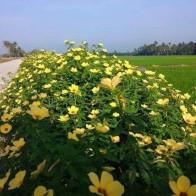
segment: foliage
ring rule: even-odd
[[[24,50],[20,49],[22,48],[16,45],[18,45],[17,42],[13,41],[15,42],[5,41],[3,41],[3,46],[8,49],[9,53],[9,57],[23,57],[25,54]]]
[[[1,119],[0,123],[1,139],[1,177],[0,189],[3,195],[34,195],[39,191],[49,194],[62,195],[91,195],[89,188],[104,194],[109,190],[109,186],[105,189],[100,185],[100,189],[91,185],[92,175],[107,174],[102,171],[110,172],[112,176],[107,173],[113,184],[117,182],[121,193],[125,190],[124,195],[170,195],[169,180],[175,180],[184,173],[192,182],[196,180],[194,175],[195,135],[194,131],[196,118],[195,114],[196,106],[189,101],[190,97],[188,94],[181,94],[168,83],[162,74],[157,75],[154,71],[139,71],[136,66],[131,66],[128,61],[120,60],[116,56],[106,57],[106,51],[100,43],[90,51],[86,42],[77,48],[73,48],[73,42],[66,41],[69,50],[64,55],[51,52],[40,51],[25,58],[21,65],[18,73],[1,96],[0,103],[0,113]]]
[[[132,55],[195,55],[196,53],[196,43],[191,41],[192,42],[187,43],[181,42],[183,43],[173,44],[169,43],[167,44],[163,42],[163,43],[158,45],[158,42],[156,41],[152,44],[148,44],[150,45],[145,44],[142,46],[136,49],[134,49],[133,53],[132,51]]]
[[[137,48],[133,48],[135,49],[131,52],[132,51],[123,52],[119,52],[115,50],[114,52],[108,54],[110,55],[131,56],[131,55],[138,56],[143,56],[162,55],[195,55],[196,53],[196,42],[191,41],[188,43],[184,43],[184,42],[176,44],[166,43],[162,42],[164,43],[158,44],[158,42],[156,41],[152,44],[145,44]]]

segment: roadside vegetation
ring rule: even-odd
[[[15,42],[5,41],[3,41],[3,45],[8,51],[8,53],[3,54],[3,57],[22,57],[26,54],[24,50],[22,50],[20,46],[18,46],[17,42],[13,41]]]
[[[196,182],[195,169],[195,154],[196,146],[195,142],[196,106],[192,100],[190,94],[181,92],[175,88],[166,80],[164,75],[148,70],[140,70],[140,67],[134,66],[130,63],[115,56],[107,57],[105,50],[100,43],[90,51],[86,42],[75,48],[74,42],[64,41],[69,50],[64,54],[58,54],[54,52],[40,51],[26,57],[20,66],[18,73],[9,84],[7,89],[0,96],[0,124],[1,150],[0,155],[1,159],[0,188],[2,195],[32,195],[36,196],[45,195],[51,196],[56,195],[83,196],[97,195],[108,196],[136,196],[140,195],[153,196],[177,195],[187,195],[192,196],[196,195],[195,185],[191,186],[192,182]]]

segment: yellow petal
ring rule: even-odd
[[[9,182],[9,186],[8,190],[12,190],[13,189],[18,188],[18,182],[15,178],[13,179]]]
[[[37,170],[40,172],[42,172],[45,166],[46,162],[46,160],[44,160],[44,161],[40,163],[37,167]]]
[[[192,185],[189,190],[188,192],[188,196],[195,196],[196,194],[196,185]]]
[[[93,184],[94,185],[96,185],[94,186],[98,188],[99,186],[99,179],[97,175],[93,172],[90,172],[88,175],[90,179]],[[89,188],[90,188],[90,187],[89,186]]]
[[[45,187],[43,186],[38,186],[34,191],[34,196],[43,196],[47,191]]]
[[[124,186],[118,181],[114,181],[108,185],[106,191],[107,191],[107,195],[110,196],[121,196],[124,192]]]
[[[171,189],[175,195],[179,195],[180,193],[179,188],[178,190],[177,183],[175,181],[171,181],[170,180],[169,185]]]
[[[186,176],[182,176],[178,178],[177,182],[177,186],[181,193],[182,192],[188,192],[188,191],[190,187],[190,182],[189,178],[186,177]]]
[[[101,86],[105,88],[110,88],[111,90],[112,86],[111,83],[111,79],[107,78],[105,78],[101,80]]]
[[[110,183],[114,181],[113,176],[109,173],[105,171],[103,171],[101,175],[100,187],[103,189],[105,189]]]
[[[93,193],[98,193],[98,189],[94,186],[90,185],[89,188],[90,192]]]
[[[24,178],[26,174],[26,173],[25,169],[24,171],[20,171],[16,174],[15,179],[18,179],[19,181],[23,181]]]
[[[121,80],[120,76],[116,75],[118,76],[113,77],[111,82],[112,84],[112,89],[115,89],[117,85],[121,82]]]
[[[53,196],[54,194],[54,193],[53,189],[49,189],[48,192],[47,196]]]
[[[6,182],[6,178],[2,178],[4,179],[0,179],[0,191],[3,189]]]

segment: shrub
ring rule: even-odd
[[[20,69],[1,96],[0,105],[0,112],[1,120],[0,124],[1,138],[1,172],[0,189],[4,195],[37,195],[41,193],[60,195],[91,195],[93,191],[112,196],[111,187],[117,187],[120,196],[124,191],[124,195],[170,195],[169,180],[175,180],[183,174],[195,181],[194,171],[195,155],[195,135],[194,130],[196,118],[195,114],[196,106],[190,103],[188,94],[183,95],[164,79],[164,75],[149,71],[141,71],[135,66],[130,65],[128,61],[119,60],[116,56],[106,57],[106,51],[100,44],[90,51],[85,43],[76,48],[69,42],[65,42],[69,45],[67,53],[63,54],[41,51],[26,57],[20,65]],[[97,177],[103,174],[99,184]]]

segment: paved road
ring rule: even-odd
[[[11,72],[14,76],[15,75],[19,67],[19,63],[23,60],[19,59],[15,59],[17,60],[8,61],[10,62],[0,63],[0,89],[1,91],[5,86],[5,85],[2,79],[1,78],[6,78],[4,79],[9,80],[9,74],[7,73]]]

